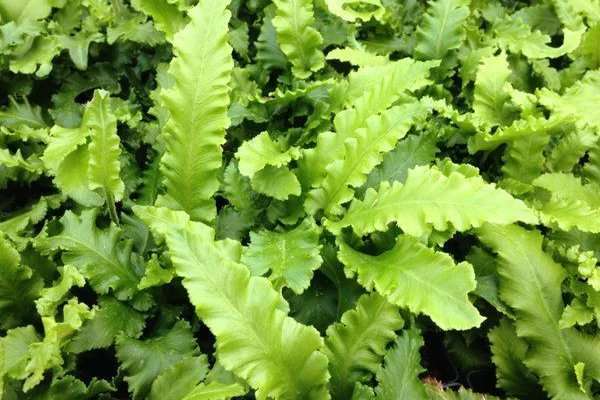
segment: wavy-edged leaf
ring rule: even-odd
[[[593,71],[588,71],[583,78],[568,88],[560,95],[543,87],[538,93],[539,102],[552,111],[553,115],[566,118],[575,117],[577,125],[582,127],[589,126],[593,128],[600,128],[600,113],[593,112],[589,112],[590,104],[598,104],[600,101],[600,71],[597,70]]]
[[[344,143],[347,139],[354,138],[361,128],[366,129],[368,119],[384,111],[400,98],[404,92],[416,90],[425,86],[431,82],[428,78],[430,70],[439,64],[438,61],[417,62],[409,58],[405,58],[380,67],[363,67],[354,74],[350,74],[348,86],[344,88],[345,103],[351,107],[337,113],[334,119],[335,132],[322,132],[317,138],[317,143],[315,149],[303,149],[303,157],[299,163],[299,171],[307,185],[319,187],[326,174],[326,169],[329,164],[343,158],[345,151]]]
[[[394,346],[385,354],[384,364],[377,373],[378,385],[375,390],[378,399],[413,400],[426,400],[425,389],[419,378],[419,374],[425,370],[421,365],[420,348],[425,344],[419,331],[413,328],[405,331],[396,341]]]
[[[260,32],[256,42],[256,48],[257,50],[256,59],[265,70],[285,70],[288,64],[286,56],[282,51],[277,41],[277,33],[272,21],[275,16],[275,5],[270,5],[265,8],[264,13],[263,21]]]
[[[413,123],[425,116],[425,109],[417,102],[413,102],[391,108],[378,115],[372,116],[365,121],[365,127],[356,130],[353,135],[344,141],[345,154],[343,158],[335,160],[327,166],[325,178],[320,188],[313,189],[309,194],[305,204],[306,209],[313,213],[319,209],[324,209],[327,214],[341,214],[344,210],[340,205],[354,198],[354,188],[364,184],[370,171],[383,160],[383,154],[393,149],[397,142],[405,136]]]
[[[44,337],[40,342],[31,343],[28,347],[27,363],[24,369],[24,374],[21,379],[25,378],[23,385],[23,391],[27,392],[39,384],[43,380],[45,371],[51,369],[61,367],[64,362],[61,350],[67,342],[70,336],[79,329],[85,320],[92,317],[94,313],[84,303],[78,303],[76,298],[72,298],[62,307],[62,315],[59,322],[53,317],[43,317],[42,322],[44,329]]]
[[[121,364],[121,369],[126,373],[125,380],[134,399],[142,399],[149,393],[153,381],[173,365],[188,357],[196,357],[201,355],[191,330],[189,323],[182,321],[177,321],[171,329],[163,334],[155,336],[145,340],[140,340],[129,338],[123,335],[118,337],[116,343],[116,355]]]
[[[133,0],[131,3],[132,7],[143,12],[151,17],[156,28],[161,31],[164,32],[168,40],[172,42],[174,34],[184,27],[186,22],[184,17],[176,6],[167,0]]]
[[[507,392],[510,396],[516,396],[520,399],[543,399],[545,396],[535,376],[529,372],[523,361],[525,360],[529,346],[526,341],[518,337],[516,333],[513,325],[507,318],[500,320],[500,324],[489,332],[488,336],[491,344],[492,360],[495,366],[498,386]]]
[[[151,390],[146,400],[161,400],[165,399],[174,400],[184,400],[195,389],[199,382],[203,380],[208,371],[208,363],[205,355],[197,357],[191,357],[185,358],[173,365],[155,379],[151,386]]]
[[[264,275],[269,271],[268,278],[277,290],[287,286],[299,295],[309,286],[314,270],[318,269],[322,262],[320,254],[319,236],[320,231],[313,221],[306,219],[294,229],[286,232],[267,231],[251,232],[250,237],[251,243],[245,250],[241,260],[243,264],[247,265],[253,275],[258,276]]]
[[[221,146],[225,140],[225,130],[228,126],[227,107],[229,103],[228,87],[233,66],[231,47],[227,42],[228,22],[231,14],[227,9],[228,1],[216,0],[204,0],[189,11],[190,23],[175,35],[173,43],[174,58],[171,62],[169,72],[175,81],[173,87],[161,90],[161,96],[170,116],[163,130],[166,149],[161,161],[161,169],[167,191],[166,195],[158,197],[157,204],[174,209],[186,211],[194,220],[212,221],[217,213],[212,197],[219,187],[217,176],[221,163]]]
[[[532,116],[514,121],[510,126],[498,128],[494,134],[490,134],[486,132],[477,132],[476,135],[469,138],[468,145],[469,152],[473,153],[477,151],[486,150],[492,150],[505,143],[509,144],[521,140],[527,139],[531,140],[531,136],[549,136],[555,130],[575,121],[572,116],[562,116],[560,117],[552,116],[548,118],[542,117]]]
[[[43,287],[43,280],[39,277],[34,275],[32,270],[25,266],[21,265],[21,258],[19,253],[4,236],[0,233],[0,312],[2,315],[0,322],[0,328],[5,329],[14,328],[25,323],[30,320],[34,320],[35,314],[35,309],[34,300],[38,298]]]
[[[582,184],[580,179],[575,177],[571,174],[561,173],[548,173],[540,176],[533,181],[533,185],[546,189],[550,192],[550,199],[540,205],[541,218],[544,223],[548,225],[555,221],[561,229],[568,230],[576,226],[581,231],[597,233],[600,232],[600,185],[594,183]]]
[[[124,192],[124,184],[120,176],[120,140],[117,134],[117,120],[111,109],[110,100],[110,93],[102,90],[96,90],[92,100],[88,103],[83,122],[83,129],[89,129],[91,140],[89,146],[89,186],[91,190],[99,189],[104,196],[110,209],[115,201],[122,200]]]
[[[533,372],[538,375],[544,388],[553,399],[562,400],[592,399],[591,394],[582,391],[575,375],[574,366],[580,362],[585,364],[585,384],[600,380],[600,340],[584,334],[573,328],[559,329],[559,322],[564,309],[561,288],[561,284],[566,276],[566,271],[542,250],[542,235],[536,231],[529,231],[515,225],[501,226],[487,224],[477,231],[481,240],[499,254],[498,267],[501,299],[514,310],[516,318],[514,322],[517,335],[530,345],[523,363]]]
[[[246,391],[243,386],[237,383],[222,383],[217,381],[213,381],[208,383],[201,383],[188,394],[183,400],[227,400],[234,397],[244,395]]]
[[[446,176],[435,167],[420,166],[409,170],[405,185],[395,182],[391,185],[386,182],[382,183],[378,192],[368,188],[363,201],[354,198],[348,211],[340,221],[325,221],[327,228],[335,234],[343,228],[350,225],[357,234],[362,235],[376,231],[385,231],[389,223],[393,221],[405,232],[417,237],[433,229],[443,231],[451,228],[461,231],[480,226],[485,222],[507,224],[517,221],[532,223],[537,222],[537,216],[522,202],[514,198],[504,191],[485,181],[479,176],[467,177],[457,172],[453,172]]]
[[[91,130],[82,127],[74,128],[65,128],[55,124],[50,131],[50,140],[41,158],[50,174],[54,176],[54,183],[60,189],[62,193],[72,198],[79,203],[86,206],[101,205],[103,201],[102,197],[97,193],[90,189],[89,172],[90,153],[86,144]]]
[[[273,141],[267,132],[263,132],[252,139],[243,142],[236,153],[235,157],[239,160],[238,167],[241,174],[247,177],[252,178],[256,173],[264,168],[268,165],[276,167],[281,167],[287,165],[291,160],[296,159],[300,156],[298,148],[292,147],[286,150],[280,142]]]
[[[476,287],[475,276],[472,266],[467,263],[456,264],[448,254],[435,251],[407,235],[400,235],[393,249],[376,256],[368,255],[355,250],[343,242],[338,241],[340,249],[338,255],[348,274],[355,274],[360,284],[368,290],[375,289],[392,303],[402,307],[407,307],[414,313],[424,313],[443,329],[467,329],[479,326],[483,319],[467,297]]]
[[[420,23],[416,31],[416,36],[417,40],[415,48],[415,52],[421,59],[430,59],[441,60],[451,50],[459,48],[465,39],[466,35],[463,25],[469,15],[469,0],[436,0],[428,2],[428,11],[424,14],[422,23]]]
[[[387,64],[389,61],[387,57],[368,52],[361,49],[349,47],[342,48],[335,48],[328,53],[326,57],[327,60],[338,60],[343,62],[347,62],[353,65],[361,67],[368,66],[381,66]]]
[[[255,174],[251,180],[251,186],[256,191],[279,200],[286,200],[291,196],[299,196],[301,193],[301,185],[296,175],[286,167],[274,167],[269,165],[264,168]]]
[[[58,270],[61,276],[60,281],[50,288],[45,288],[40,291],[40,297],[35,302],[38,313],[42,316],[54,316],[57,310],[58,306],[64,302],[65,297],[72,287],[77,286],[82,288],[85,284],[85,278],[76,268],[71,265],[66,265]]]
[[[137,286],[144,271],[131,258],[131,242],[119,242],[120,229],[113,225],[106,229],[100,231],[95,225],[97,210],[84,210],[79,216],[68,210],[61,219],[63,229],[61,233],[55,236],[35,239],[34,245],[42,252],[49,253],[63,250],[62,258],[65,264],[71,264],[78,268],[87,279],[94,290],[100,294],[105,294],[110,290],[114,291],[116,297],[121,300],[130,299],[137,291]]]
[[[504,164],[501,169],[505,178],[513,179],[513,180],[529,184],[543,172],[545,160],[544,151],[550,141],[550,137],[542,132],[514,141],[508,146],[503,158]]]
[[[80,353],[94,349],[105,348],[111,346],[118,335],[123,335],[130,338],[137,338],[141,333],[145,325],[145,319],[144,315],[134,310],[126,304],[110,297],[103,297],[99,299],[99,307],[95,312],[94,317],[86,321],[81,328],[75,334],[66,347],[69,352]]]
[[[563,136],[548,156],[546,160],[546,167],[553,172],[570,172],[573,168],[585,154],[589,150],[599,141],[599,136],[589,129],[577,129]]]
[[[216,337],[217,357],[222,365],[248,381],[251,386],[257,390],[256,395],[260,400],[269,397],[285,399],[305,398],[323,399],[328,398],[326,387],[329,377],[327,370],[327,357],[319,351],[324,342],[314,328],[301,325],[281,310],[287,305],[266,278],[251,277],[248,268],[236,260],[239,250],[231,240],[214,241],[214,230],[201,223],[188,221],[185,214],[161,209],[135,207],[134,211],[149,224],[154,234],[160,237],[164,236],[177,273],[181,277],[197,313]],[[282,352],[284,348],[290,351]]]
[[[319,70],[325,66],[325,58],[320,48],[323,42],[323,40],[319,32],[311,26],[314,24],[313,5],[313,0],[273,0],[276,7],[275,16],[272,21],[277,33],[277,39],[281,49],[286,55],[292,66],[292,72],[298,79],[306,79],[314,72]]]
[[[436,136],[423,134],[421,135],[410,135],[397,143],[395,149],[385,155],[381,164],[370,173],[364,186],[364,190],[371,188],[376,188],[380,186],[381,182],[386,181],[390,183],[396,181],[404,183],[409,170],[417,166],[430,164],[435,159],[435,155],[439,150],[436,145]]]
[[[378,370],[386,350],[386,345],[396,338],[395,331],[403,327],[403,321],[397,307],[389,303],[386,298],[376,293],[361,295],[354,309],[349,310],[342,315],[340,322],[331,325],[327,330],[326,347],[324,351],[329,359],[329,369],[331,376],[330,386],[333,399],[349,399],[352,395],[356,382],[368,382],[373,375]]]
[[[500,48],[507,50],[513,53],[521,53],[530,59],[557,58],[574,51],[579,46],[583,34],[586,30],[582,29],[574,31],[567,29],[564,30],[564,39],[563,44],[559,47],[550,47],[549,44],[551,39],[549,35],[544,34],[538,30],[534,30],[519,19],[514,19],[507,15],[500,23],[495,26],[494,32]]]
[[[330,13],[334,14],[342,19],[350,22],[354,22],[358,20],[368,21],[372,18],[379,20],[385,15],[385,9],[379,0],[325,0]]]
[[[497,56],[493,55],[482,59],[477,72],[473,103],[473,116],[477,124],[489,126],[498,125],[504,126],[510,124],[516,116],[514,108],[511,105],[511,95],[503,88],[511,74],[506,55],[503,53]]]

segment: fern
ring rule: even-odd
[[[375,288],[392,303],[402,307],[407,307],[414,313],[424,313],[443,329],[468,329],[479,325],[483,319],[469,301],[467,295],[476,288],[475,276],[472,267],[468,264],[455,265],[451,257],[444,253],[436,252],[407,235],[399,236],[393,249],[376,256],[366,255],[353,249],[343,242],[339,242],[340,249],[338,255],[349,274],[356,274],[359,283],[369,290]]]
[[[566,271],[542,250],[542,236],[536,231],[528,231],[515,225],[502,227],[488,224],[477,231],[484,244],[494,249],[499,255],[500,298],[514,310],[516,316],[515,325],[517,335],[528,343],[530,347],[524,360],[525,365],[540,377],[541,384],[553,399],[562,400],[592,399],[591,394],[580,389],[575,374],[575,366],[580,362],[584,364],[586,373],[585,382],[600,381],[600,341],[584,334],[573,328],[559,329],[559,323],[564,307],[561,291],[561,284],[566,276]]]
[[[385,354],[384,366],[380,368],[377,374],[378,385],[375,390],[378,399],[417,400],[426,398],[424,387],[418,378],[419,374],[425,370],[421,365],[421,358],[419,352],[424,343],[419,331],[415,329],[411,329],[404,332],[396,341],[395,345]]]
[[[314,223],[307,219],[294,229],[286,232],[278,232],[262,231],[250,234],[251,243],[244,252],[242,262],[247,265],[253,275],[258,276],[264,275],[269,271],[268,277],[275,289],[280,290],[284,287],[288,287],[298,294],[302,293],[309,285],[314,271],[322,264],[322,259],[319,253],[320,249],[319,238],[320,230]]]
[[[112,290],[117,298],[123,300],[132,298],[137,292],[137,286],[143,274],[142,266],[133,262],[131,258],[131,244],[119,241],[119,229],[113,225],[104,230],[99,230],[95,225],[97,213],[96,209],[83,211],[79,217],[71,211],[66,211],[61,220],[64,230],[57,235],[38,239],[33,243],[39,250],[45,253],[53,253],[60,249],[64,251],[62,258],[66,264],[72,264],[79,269],[98,293],[104,294]]]
[[[311,26],[314,22],[313,9],[313,0],[273,0],[276,7],[275,17],[272,22],[277,32],[277,38],[280,45],[281,49],[286,55],[292,65],[292,71],[294,75],[301,79],[306,79],[315,71],[317,71],[324,67],[324,56],[322,52],[319,48],[322,44],[323,40],[319,32]]]
[[[600,232],[600,185],[593,183],[583,185],[579,179],[570,174],[552,173],[554,174],[544,174],[540,176],[533,181],[534,185],[550,191],[550,199],[539,206],[542,221],[546,224],[550,224],[555,221],[561,229],[568,230],[575,227],[583,231],[596,233]]]
[[[379,0],[324,0],[328,8],[331,13],[347,21],[353,22],[357,20],[369,21],[372,18],[379,20],[384,16],[385,9]]]
[[[535,223],[537,219],[531,210],[523,203],[479,177],[467,177],[457,172],[453,172],[446,176],[434,167],[420,166],[409,171],[405,185],[395,182],[391,185],[383,181],[378,192],[368,188],[364,200],[353,200],[347,213],[338,221],[329,220],[325,222],[327,228],[336,234],[343,228],[350,225],[359,236],[376,231],[385,231],[389,223],[394,221],[407,234],[419,236],[434,229],[442,231],[452,228],[461,231],[480,226],[485,222],[505,224],[520,221]]]
[[[91,141],[89,147],[90,158],[89,165],[89,186],[91,190],[99,189],[104,197],[113,221],[118,220],[114,205],[115,201],[119,201],[123,198],[124,184],[120,176],[120,142],[117,133],[117,121],[111,109],[110,102],[110,97],[108,92],[98,90],[94,93],[94,97],[88,105],[82,125],[90,131]]]
[[[351,399],[355,382],[367,382],[377,370],[385,353],[386,345],[396,337],[395,331],[401,328],[403,324],[398,308],[392,305],[382,296],[376,293],[364,295],[359,299],[355,308],[344,313],[340,322],[332,325],[327,330],[326,346],[325,353],[329,359],[329,370],[331,374],[330,386],[333,399]]]
[[[498,380],[498,386],[505,390],[510,395],[523,399],[540,399],[544,397],[542,390],[535,378],[528,370],[523,361],[526,357],[529,346],[527,342],[517,336],[513,324],[507,319],[501,319],[499,325],[490,331],[488,335],[491,344],[492,358],[496,367],[496,373]]]
[[[514,107],[511,105],[509,93],[503,88],[511,73],[505,53],[500,55],[487,57],[482,60],[477,72],[473,102],[473,116],[477,124],[482,126],[509,125],[516,118]]]
[[[545,88],[541,89],[538,94],[539,102],[552,111],[554,116],[561,118],[571,118],[575,117],[576,124],[582,128],[588,126],[594,128],[600,127],[600,114],[596,113],[590,113],[586,111],[590,104],[597,104],[600,100],[600,71],[596,70],[587,72],[582,79],[567,89],[560,95]]]
[[[584,30],[580,29],[573,31],[566,28],[564,32],[564,43],[558,48],[547,46],[550,41],[550,36],[542,33],[538,30],[533,30],[520,19],[516,20],[507,15],[495,28],[496,39],[500,48],[516,53],[521,53],[530,59],[557,58],[574,51],[579,46]]]
[[[326,167],[326,176],[321,187],[310,191],[305,207],[311,212],[320,209],[324,209],[326,213],[335,215],[342,213],[343,209],[340,205],[352,199],[355,192],[350,187],[358,187],[365,183],[369,172],[382,161],[383,157],[382,153],[392,150],[395,144],[406,135],[412,124],[424,116],[425,110],[417,103],[413,102],[401,106],[393,107],[379,115],[373,116],[365,121],[365,128],[357,129],[352,137],[345,140],[344,144],[345,150],[344,158],[333,161]]]
[[[175,57],[172,61],[169,71],[175,81],[173,87],[160,91],[164,104],[170,116],[163,130],[166,149],[161,161],[161,169],[167,191],[166,195],[158,197],[157,204],[185,211],[195,220],[212,221],[215,216],[215,206],[212,197],[219,187],[217,176],[221,163],[221,145],[225,139],[225,130],[228,126],[227,107],[229,103],[228,86],[233,65],[231,54],[231,48],[227,42],[228,22],[231,14],[226,8],[229,2],[217,0],[203,0],[189,11],[190,23],[175,35],[173,44]]]
[[[463,25],[469,15],[469,0],[436,0],[429,2],[429,6],[427,11],[423,17],[423,21],[418,27],[416,32],[417,42],[415,48],[415,52],[421,59],[431,59],[440,60],[451,50],[459,48],[466,37]]]
[[[337,160],[343,159],[345,152],[345,143],[347,139],[356,138],[357,134],[369,128],[368,122],[370,118],[384,111],[400,98],[403,92],[416,90],[428,84],[427,77],[431,68],[437,65],[437,61],[429,62],[416,62],[410,59],[403,59],[382,67],[363,68],[359,72],[364,70],[365,74],[358,75],[351,79],[348,91],[350,97],[347,101],[354,106],[337,113],[334,119],[335,132],[325,132],[320,134],[317,139],[317,146],[313,149],[305,149],[299,167],[300,175],[306,177],[306,184],[317,188],[322,186],[329,165]],[[307,205],[309,210],[315,210],[322,206],[317,203],[310,201]],[[373,118],[373,122],[384,122],[379,118]]]
[[[247,380],[256,391],[257,398],[264,399],[268,397],[286,399],[304,398],[309,399],[324,399],[328,397],[325,385],[329,379],[326,357],[319,350],[323,345],[322,339],[314,328],[301,325],[283,312],[287,305],[265,278],[251,277],[248,268],[239,263],[239,252],[231,241],[214,242],[214,231],[202,223],[188,222],[185,214],[161,209],[150,209],[135,208],[136,213],[149,224],[156,236],[165,237],[177,274],[183,278],[183,283],[199,316],[217,338],[217,354],[222,365]],[[281,348],[293,350],[282,353]]]
[[[165,33],[166,36],[169,41],[173,41],[174,34],[184,27],[186,21],[181,13],[178,9],[177,6],[166,0],[132,0],[132,6],[136,9],[142,11],[152,17],[153,22],[157,29]]]

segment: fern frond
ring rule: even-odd
[[[313,7],[313,0],[273,0],[276,7],[276,12],[272,22],[277,32],[277,38],[281,48],[292,65],[292,73],[297,77],[301,79],[306,79],[314,72],[319,70],[325,66],[325,59],[322,51],[318,48],[322,45],[323,40],[319,32],[311,26],[314,22]]]
[[[369,290],[374,288],[393,304],[408,308],[415,313],[424,313],[443,329],[468,329],[480,325],[483,319],[468,298],[468,293],[476,288],[475,276],[472,266],[466,262],[456,265],[450,256],[442,252],[436,252],[407,235],[400,235],[393,249],[376,256],[367,255],[353,249],[345,243],[338,241],[340,249],[338,255],[348,273],[357,275],[358,282]]]
[[[229,103],[228,88],[233,67],[231,48],[227,41],[228,25],[230,13],[227,9],[228,1],[216,0],[203,0],[189,11],[190,23],[175,35],[173,46],[175,57],[171,62],[169,71],[174,81],[173,87],[160,91],[165,107],[169,112],[169,118],[163,130],[166,149],[161,161],[161,170],[166,188],[166,195],[159,197],[157,204],[178,210],[184,210],[195,220],[212,221],[216,215],[215,205],[212,197],[219,188],[217,176],[221,165],[221,146],[225,140],[225,130],[228,126],[227,107]]]
[[[415,52],[421,59],[431,59],[440,60],[451,50],[459,48],[465,39],[466,35],[463,25],[470,13],[469,6],[469,0],[437,0],[429,2],[428,10],[424,15],[422,23],[418,27],[416,32],[417,42],[415,48]]]
[[[136,214],[148,223],[155,236],[165,238],[177,275],[183,278],[183,283],[199,316],[216,337],[217,358],[222,365],[246,380],[254,388],[258,399],[324,399],[328,398],[326,386],[329,379],[326,356],[319,351],[324,342],[315,328],[302,325],[286,315],[287,304],[266,278],[250,276],[250,270],[244,265],[239,263],[239,250],[235,246],[238,242],[214,240],[214,230],[201,222],[190,222],[186,213],[159,208],[150,208],[134,207]]]
[[[340,221],[325,221],[326,227],[336,234],[344,227],[351,226],[359,236],[376,231],[385,231],[389,223],[394,221],[406,233],[417,237],[434,229],[442,231],[452,228],[461,231],[480,226],[485,222],[507,224],[517,221],[536,223],[537,219],[533,212],[522,202],[514,198],[504,191],[486,182],[480,177],[467,177],[457,172],[453,172],[446,176],[435,167],[420,166],[409,171],[405,185],[395,182],[391,185],[386,182],[382,183],[378,192],[372,189],[368,189],[363,200],[354,199],[348,211]]]
[[[542,250],[542,235],[537,231],[529,231],[515,225],[501,226],[487,224],[477,231],[482,242],[498,253],[499,259],[498,267],[500,298],[514,310],[516,318],[514,322],[517,335],[529,344],[524,361],[525,365],[538,376],[544,388],[554,400],[591,400],[593,395],[582,391],[575,374],[575,367],[579,362],[585,365],[584,387],[594,380],[600,381],[600,340],[586,335],[573,328],[560,329],[559,324],[564,308],[561,285],[567,274],[563,267],[555,262],[552,257]]]

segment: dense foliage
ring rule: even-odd
[[[150,400],[261,399],[419,400],[424,399],[534,399],[586,400],[600,395],[600,0],[1,0],[0,11],[0,398],[4,400],[146,399]]]

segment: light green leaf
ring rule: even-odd
[[[30,325],[9,330],[5,336],[0,339],[0,350],[3,355],[3,367],[0,375],[4,376],[8,376],[14,379],[23,379],[28,375],[25,371],[27,364],[29,353],[29,345],[39,341],[40,338],[35,329],[32,325]]]
[[[385,15],[385,9],[379,0],[324,0],[328,8],[331,13],[347,21],[352,22],[359,20],[368,21],[372,18],[379,20]]]
[[[114,202],[122,200],[124,192],[124,184],[120,176],[120,140],[117,134],[117,120],[111,109],[109,92],[101,90],[96,90],[92,99],[88,104],[83,118],[82,129],[89,129],[91,140],[89,146],[90,159],[89,164],[89,187],[93,190],[99,189],[104,196],[109,208],[114,207]]]
[[[499,47],[514,53],[521,53],[526,57],[531,59],[556,58],[572,52],[579,46],[583,34],[586,30],[582,29],[574,31],[567,29],[564,30],[564,42],[559,48],[547,46],[550,42],[550,36],[542,33],[538,30],[534,30],[519,19],[514,19],[507,15],[498,25],[497,24],[494,30]]]
[[[132,7],[146,14],[151,17],[157,29],[165,33],[167,38],[171,43],[173,40],[174,34],[184,27],[186,22],[184,17],[176,6],[165,0],[133,0],[131,3]]]
[[[575,117],[576,123],[582,127],[588,126],[594,128],[600,128],[600,113],[589,112],[590,105],[600,103],[600,71],[597,70],[593,71],[588,71],[583,78],[570,87],[566,89],[564,93],[560,95],[543,87],[538,93],[539,102],[554,113],[553,115],[566,118],[571,117]]]
[[[169,72],[174,80],[174,86],[170,88],[163,88],[161,92],[164,104],[170,115],[163,131],[163,136],[166,143],[166,150],[162,157],[161,168],[167,192],[165,196],[159,196],[157,204],[174,209],[186,211],[194,220],[213,221],[216,214],[215,204],[212,197],[219,187],[217,176],[221,165],[221,146],[225,140],[225,130],[228,126],[227,107],[229,103],[228,87],[233,66],[230,46],[227,42],[228,22],[231,14],[227,9],[228,2],[219,0],[204,0],[189,11],[191,22],[174,36],[173,49],[175,56],[171,62]]]
[[[498,326],[492,329],[488,335],[491,344],[492,360],[496,368],[496,374],[498,381],[498,386],[503,389],[510,395],[525,399],[540,399],[545,397],[541,387],[537,381],[536,377],[530,372],[524,363],[529,347],[528,343],[523,339],[518,337],[513,324],[508,319],[502,318]]]
[[[498,125],[509,125],[513,120],[515,116],[514,109],[511,107],[510,94],[503,88],[511,74],[506,55],[503,53],[497,56],[491,56],[483,58],[478,69],[475,84],[475,89],[473,103],[473,113],[474,121],[479,125],[489,126]]]
[[[38,298],[43,287],[43,280],[39,277],[34,275],[31,269],[25,266],[21,265],[21,257],[8,240],[3,237],[0,232],[0,312],[2,316],[0,323],[1,329],[8,329],[16,327],[34,318],[35,314],[34,300]]]
[[[377,193],[372,189],[368,189],[363,200],[354,199],[348,211],[340,221],[325,221],[326,227],[335,234],[344,227],[351,226],[357,234],[362,235],[376,231],[385,231],[389,223],[393,221],[406,233],[417,237],[434,229],[440,231],[451,229],[461,231],[480,226],[485,222],[507,224],[517,221],[536,223],[538,219],[527,206],[504,191],[486,182],[480,177],[467,177],[457,172],[453,172],[447,177],[435,167],[420,166],[409,170],[405,185],[395,182],[391,186],[386,182],[382,183]]]
[[[139,265],[133,262],[131,258],[131,243],[118,241],[120,230],[112,224],[108,229],[100,230],[95,225],[97,210],[85,210],[79,216],[68,210],[61,219],[63,230],[59,235],[36,239],[34,243],[39,250],[45,253],[55,252],[60,249],[64,251],[62,257],[65,264],[71,264],[78,268],[87,279],[94,290],[101,295],[113,290],[117,298],[122,300],[129,299],[137,292],[137,286],[143,273]]]
[[[469,0],[435,0],[428,2],[427,12],[423,15],[423,20],[418,26],[416,33],[417,41],[415,49],[416,55],[423,59],[432,59],[441,60],[449,51],[460,47],[466,37],[463,25],[469,15]]]
[[[236,153],[236,157],[239,161],[238,166],[240,173],[245,176],[251,178],[258,172],[268,165],[276,167],[281,167],[287,165],[291,160],[296,159],[300,156],[299,149],[292,147],[286,150],[282,143],[273,141],[267,132],[262,132],[261,134],[249,140],[243,142]]]
[[[409,170],[417,166],[430,164],[435,159],[435,155],[439,150],[436,145],[436,137],[432,135],[410,135],[397,143],[395,149],[385,155],[381,164],[370,173],[364,186],[364,190],[371,188],[376,188],[380,186],[381,182],[386,181],[390,183],[396,181],[404,184]]]
[[[573,226],[583,231],[596,233],[600,232],[600,185],[594,183],[582,184],[580,179],[571,174],[559,173],[548,173],[540,176],[533,181],[533,185],[546,189],[550,192],[550,199],[546,202],[541,203],[538,207],[541,212],[541,218],[545,225],[551,225],[554,221],[561,229],[570,230]]]
[[[216,381],[213,381],[209,383],[201,383],[188,394],[183,400],[225,400],[243,395],[247,392],[240,384],[232,383],[227,384]]]
[[[118,337],[116,343],[116,355],[121,364],[121,368],[126,374],[125,379],[132,394],[132,398],[136,400],[144,398],[150,392],[153,381],[175,364],[189,357],[198,357],[200,353],[189,324],[183,321],[177,321],[171,329],[163,334],[155,336],[145,340],[138,340],[122,336]]]
[[[500,281],[500,296],[505,303],[514,309],[516,318],[515,322],[516,334],[530,345],[524,360],[525,365],[533,372],[538,375],[544,388],[553,399],[562,400],[588,400],[592,398],[580,390],[573,368],[580,361],[586,365],[586,382],[600,379],[600,342],[572,328],[560,329],[559,324],[564,308],[561,285],[566,276],[566,271],[542,250],[542,235],[537,231],[529,231],[514,225],[501,227],[496,225],[487,224],[477,231],[484,244],[494,249],[499,255],[498,269]]]
[[[378,399],[413,400],[426,400],[424,387],[419,378],[419,374],[425,370],[420,364],[421,360],[419,350],[425,344],[419,331],[415,329],[411,329],[404,332],[396,341],[394,347],[389,350],[385,356],[384,365],[377,373],[377,377],[378,385],[375,390]]]
[[[51,8],[52,2],[48,0],[5,0],[0,5],[0,15],[5,22],[14,21],[17,23],[21,23],[29,19],[34,20],[42,19],[48,16],[51,12]]]
[[[281,49],[286,55],[292,66],[292,73],[300,79],[306,79],[314,72],[319,70],[324,67],[324,56],[320,48],[323,42],[322,38],[319,32],[311,26],[314,22],[313,7],[313,0],[273,0],[276,7],[275,16],[272,21],[277,33],[277,39]]]
[[[308,196],[305,207],[309,212],[314,213],[320,209],[324,209],[326,214],[340,215],[344,210],[340,205],[354,198],[354,190],[350,187],[359,187],[367,181],[367,176],[375,166],[382,162],[384,153],[393,149],[397,142],[406,135],[412,124],[425,116],[425,110],[419,103],[413,102],[391,108],[378,115],[366,119],[364,128],[357,129],[352,136],[344,141],[345,154],[332,162],[326,167],[326,176],[320,188],[313,189]]]
[[[286,232],[264,231],[250,233],[251,242],[242,257],[242,263],[247,265],[253,275],[258,276],[264,275],[269,271],[268,278],[278,291],[284,287],[288,287],[298,294],[302,293],[309,285],[314,271],[320,267],[322,260],[320,253],[319,237],[320,231],[313,221],[306,219],[294,229]]]
[[[314,328],[301,325],[282,311],[282,307],[287,305],[266,278],[251,277],[248,268],[232,259],[232,252],[237,252],[230,241],[214,241],[214,230],[199,222],[188,222],[184,213],[159,209],[134,207],[136,214],[148,223],[156,236],[165,238],[175,268],[189,294],[191,303],[196,307],[196,312],[216,337],[217,358],[222,365],[247,381],[254,388],[258,399],[274,398],[279,399],[309,398],[320,399],[328,398],[326,387],[329,376],[327,369],[327,357],[318,350],[323,346],[323,340]],[[283,347],[289,351],[282,352]]]
[[[376,293],[364,295],[359,299],[355,308],[344,313],[339,322],[332,325],[327,329],[327,337],[325,341],[325,353],[329,359],[329,370],[331,374],[330,386],[333,399],[349,399],[352,395],[356,382],[368,382],[379,368],[388,343],[396,338],[395,331],[401,328],[403,324],[398,308],[392,305],[382,296]]]
[[[326,57],[327,60],[338,60],[343,62],[347,62],[353,65],[361,67],[370,66],[381,66],[389,63],[388,58],[383,56],[368,52],[362,49],[349,47],[343,48],[335,48],[328,53]]]
[[[38,313],[42,316],[54,316],[59,305],[65,300],[65,296],[73,286],[83,287],[85,284],[85,279],[77,269],[71,265],[66,265],[59,269],[61,280],[53,286],[49,288],[44,288],[40,293],[40,298],[35,301],[36,306]]]
[[[468,299],[468,293],[476,288],[475,276],[472,266],[467,263],[455,264],[450,256],[442,252],[436,252],[407,235],[400,235],[393,249],[376,256],[372,256],[359,252],[342,242],[338,241],[340,249],[338,255],[348,274],[357,275],[358,282],[368,290],[375,289],[392,303],[402,307],[407,307],[414,313],[424,313],[443,329],[467,329],[478,326],[484,319]]]
[[[559,322],[559,327],[562,329],[571,327],[577,325],[584,325],[591,322],[594,318],[594,314],[593,310],[588,307],[578,299],[574,299],[568,306],[566,306]]]
[[[295,174],[286,167],[279,167],[279,168],[268,165],[254,175],[251,181],[252,188],[256,191],[267,195],[279,200],[287,200],[291,195],[298,196],[301,194],[301,186],[299,181]]]
[[[146,400],[161,400],[165,399],[174,400],[183,400],[191,396],[200,381],[203,380],[208,371],[208,362],[206,356],[204,355],[198,357],[191,357],[185,358],[172,366],[156,378],[152,384],[151,390]]]
[[[124,335],[131,338],[137,338],[141,333],[145,325],[145,319],[144,315],[132,309],[130,306],[111,297],[101,297],[99,300],[99,308],[95,310],[95,314],[93,318],[86,321],[81,328],[73,337],[66,347],[69,352],[80,353],[94,349],[105,348],[111,346],[118,335]]]

